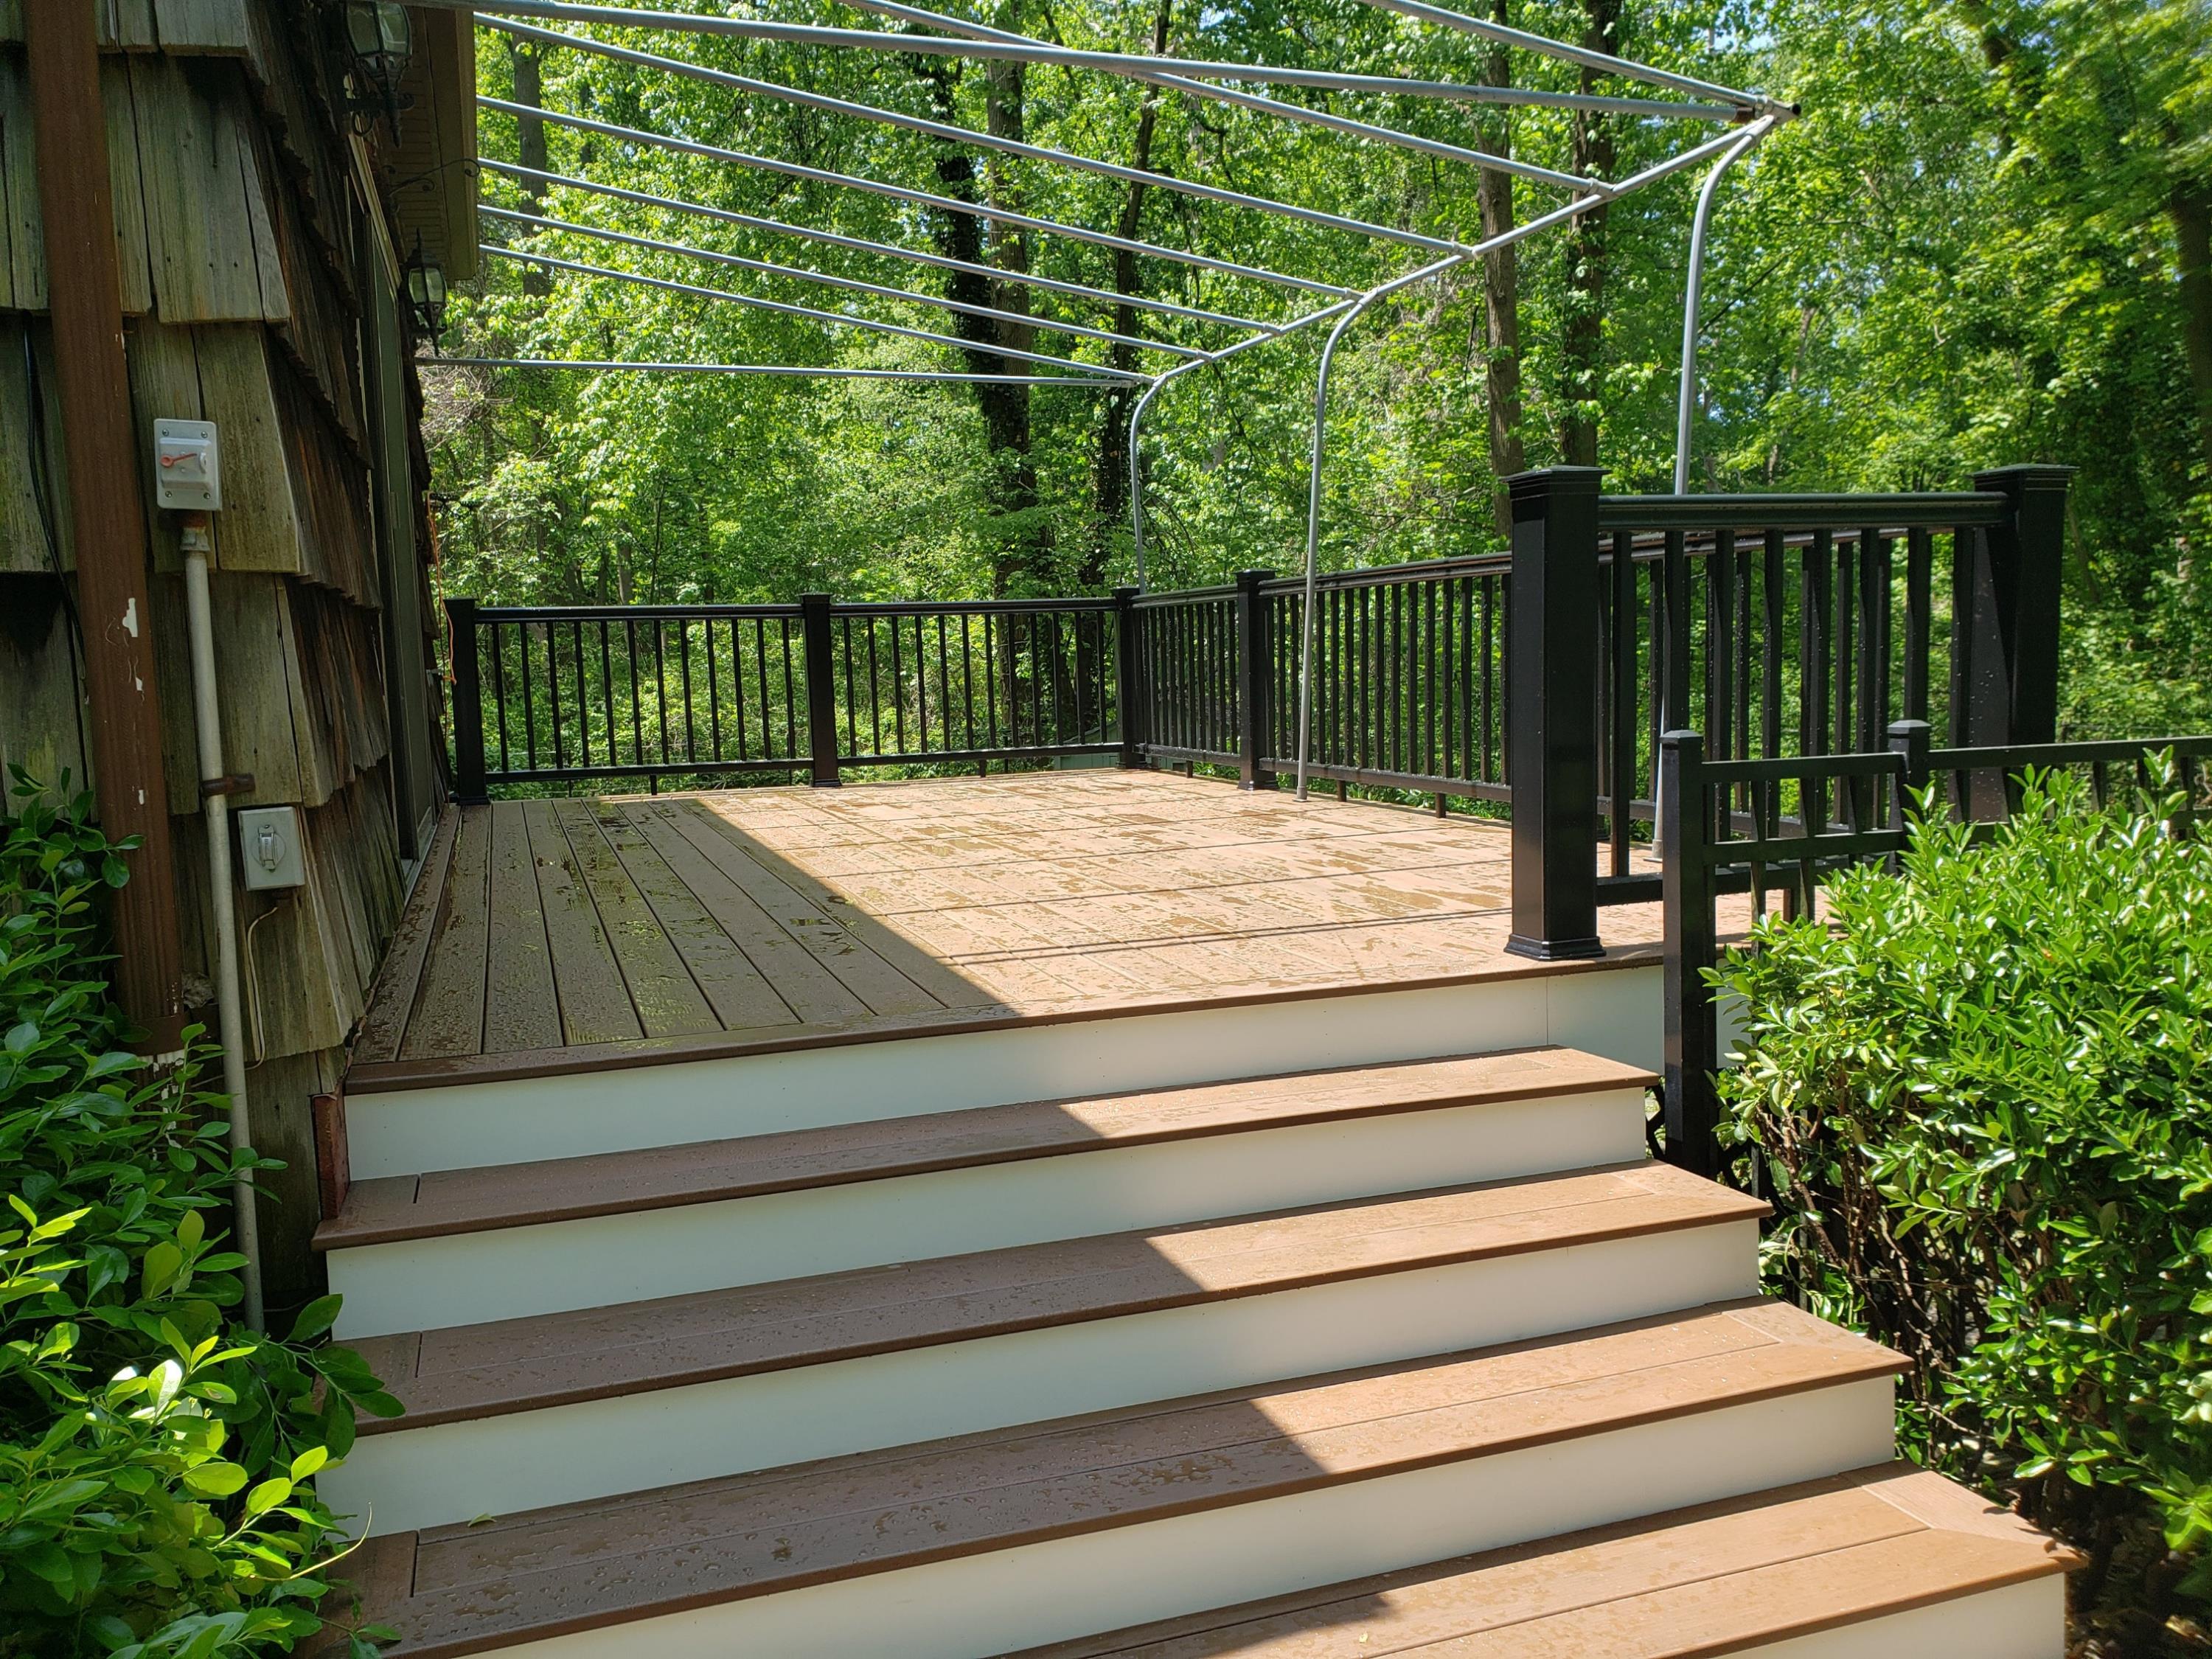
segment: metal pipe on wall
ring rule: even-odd
[[[251,1151],[252,1139],[247,1091],[239,946],[234,908],[230,826],[209,585],[210,529],[204,515],[194,515],[181,534],[196,728],[207,840],[210,901],[216,942],[216,988],[225,1091],[228,1097],[228,1144],[234,1157]],[[266,1328],[255,1192],[250,1175],[239,1175],[233,1181],[233,1244],[245,1261],[240,1272],[246,1323],[257,1332]]]

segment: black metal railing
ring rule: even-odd
[[[1931,747],[1929,723],[1915,719],[1890,725],[1883,750],[1782,758],[1710,759],[1698,732],[1673,729],[1662,737],[1660,789],[1664,848],[1665,1144],[1668,1158],[1704,1175],[1718,1171],[1717,1074],[1722,1063],[1714,989],[1707,977],[1720,958],[1720,898],[1748,894],[1747,921],[1778,909],[1786,915],[1815,915],[1820,883],[1842,868],[1897,856],[1909,843],[1911,814],[1933,786],[1935,810],[1990,828],[2012,811],[2024,770],[2084,769],[2099,805],[2111,800],[2116,769],[2132,783],[2151,784],[2153,756],[2170,752],[2177,762],[2176,786],[2191,803],[2173,828],[2201,817],[2212,769],[2212,735],[2133,740]]]
[[[1262,624],[1269,653],[1265,767],[1277,772],[1295,772],[1300,745],[1301,697],[1310,696],[1307,775],[1338,784],[1398,788],[1497,802],[1507,801],[1507,557],[1493,556],[1329,574],[1316,580],[1310,687],[1303,684],[1300,668],[1306,626],[1304,586],[1296,579],[1261,583]]]
[[[1595,469],[1559,468],[1514,478],[1510,553],[1331,574],[1316,583],[1310,680],[1301,672],[1308,630],[1303,582],[1254,569],[1220,588],[1104,599],[843,605],[815,594],[793,605],[494,610],[453,601],[456,780],[462,799],[527,781],[780,772],[832,784],[847,767],[1090,756],[1234,766],[1247,787],[1269,787],[1304,754],[1312,779],[1472,798],[1510,810],[1515,951],[1544,958],[1597,954],[1599,906],[1659,898],[1651,828],[1663,817],[1661,733],[1703,724],[1716,762],[1864,752],[1896,719],[1945,720],[1954,744],[2002,747],[2055,738],[2059,572],[2067,471],[2019,466],[1978,476],[1972,492],[1881,495],[1601,496]],[[1826,811],[1844,817],[1865,779],[1838,773]]]
[[[834,784],[843,768],[930,763],[970,763],[1120,752],[1124,599],[842,605],[811,594],[796,605],[588,607],[479,607],[468,599],[449,600],[456,796],[481,801],[490,787],[606,779],[722,778],[767,772]]]
[[[1144,755],[1165,761],[1241,766],[1244,758],[1243,713],[1249,702],[1245,677],[1253,662],[1246,649],[1240,613],[1249,609],[1249,580],[1235,586],[1144,595],[1130,602],[1136,627],[1137,683],[1141,698],[1133,735]]]
[[[1564,468],[1516,478],[1511,685],[1523,708],[1510,778],[1516,804],[1515,947],[1541,957],[1589,953],[1595,948],[1597,906],[1658,899],[1662,878],[1637,866],[1640,825],[1661,817],[1660,735],[1703,722],[1718,759],[1771,759],[1875,749],[1893,720],[1945,717],[1954,743],[2006,744],[2055,737],[2059,585],[2067,469],[2015,466],[1978,476],[1973,492],[1875,495],[1600,496],[1595,470]],[[1593,870],[1587,848],[1597,824],[1606,848],[1601,875]]]

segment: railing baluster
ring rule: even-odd
[[[804,665],[807,704],[807,725],[811,766],[810,782],[815,787],[836,787],[841,781],[836,730],[835,684],[831,624],[832,598],[824,592],[801,595]]]
[[[1906,629],[1904,696],[1905,717],[1911,720],[1926,721],[1929,719],[1929,659],[1931,648],[1932,601],[1930,590],[1932,572],[1932,533],[1925,528],[1913,528],[1907,536]]]
[[[670,759],[665,675],[665,619],[657,617],[653,620],[656,701],[659,759],[665,763]]]
[[[781,757],[799,759],[798,746],[799,713],[794,690],[791,627],[791,619],[787,617],[779,619],[779,641],[784,699],[784,742],[780,750]],[[763,755],[772,752],[768,744],[766,731],[767,712],[770,705],[767,678],[766,655],[762,658],[762,702],[764,727]]]
[[[605,714],[606,718],[605,746],[609,765],[617,763],[618,750],[618,729],[614,711],[613,684],[610,638],[610,623],[605,617],[596,619],[600,650],[601,690]]]
[[[984,657],[987,720],[991,748],[1000,748],[997,707],[997,671],[994,655],[994,617],[987,613],[984,618]]]
[[[545,626],[545,653],[548,678],[547,696],[554,770],[564,769],[565,760],[557,655],[558,629],[549,622]],[[526,672],[528,658],[525,653]]]
[[[1631,871],[1632,823],[1638,778],[1638,668],[1640,641],[1637,625],[1636,578],[1632,534],[1616,531],[1612,539],[1606,613],[1610,619],[1612,648],[1609,788],[1613,796],[1609,817],[1611,874],[1626,877]]]
[[[517,625],[518,646],[517,652],[525,726],[523,738],[525,770],[538,770],[534,714],[534,699],[532,692],[528,632],[529,623]]]
[[[683,723],[685,758],[687,762],[696,761],[695,714],[690,649],[690,624],[687,619],[677,618],[676,623],[679,657],[679,681],[683,700]]]
[[[1851,542],[1838,539],[1833,544],[1835,571],[1832,590],[1835,621],[1832,659],[1833,683],[1832,702],[1833,753],[1849,753],[1854,750],[1856,637],[1856,548]],[[1836,793],[1840,810],[1848,810],[1849,786],[1838,779]]]
[[[738,759],[742,762],[753,758],[750,728],[753,722],[747,704],[757,713],[761,735],[757,758],[767,759],[777,753],[771,738],[768,702],[764,689],[767,646],[765,617],[751,617],[750,660],[748,665],[743,636],[734,622],[732,631],[733,719],[737,732]]]
[[[624,618],[627,644],[627,676],[629,685],[629,705],[633,731],[633,763],[641,766],[646,763],[646,751],[642,736],[641,694],[638,676],[638,654],[635,618]]]
[[[1786,538],[1784,531],[1771,528],[1765,535],[1761,590],[1764,620],[1762,660],[1761,755],[1766,758],[1778,757],[1782,751],[1784,710],[1783,689],[1785,663],[1784,621],[1786,605]]]
[[[503,773],[510,770],[507,726],[508,720],[505,665],[501,640],[501,625],[495,622],[486,629],[490,642],[493,669],[493,680],[497,725],[497,745],[500,760],[500,770]]]
[[[975,742],[971,629],[971,618],[968,613],[963,612],[960,618],[963,698],[963,734],[964,747],[974,749],[979,746]]]
[[[1485,578],[1480,584],[1480,654],[1482,665],[1480,684],[1481,763],[1478,776],[1482,782],[1496,782],[1499,770],[1492,764],[1496,749],[1496,709],[1494,695],[1496,651],[1495,603],[1498,582],[1496,578]]]

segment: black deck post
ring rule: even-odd
[[[450,646],[453,691],[453,792],[456,802],[465,805],[484,804],[489,799],[485,781],[485,750],[475,600],[468,598],[449,598],[446,602]]]
[[[1893,819],[1882,827],[1907,833],[1918,795],[1929,781],[1930,726],[1924,720],[1905,720],[1893,722],[1887,727],[1887,747],[1903,760],[1902,774],[1898,781]],[[1900,855],[1893,854],[1883,861],[1889,872],[1895,875],[1900,867]]]
[[[1254,569],[1239,572],[1236,579],[1236,610],[1239,672],[1238,738],[1240,787],[1246,789],[1274,789],[1276,775],[1261,765],[1273,724],[1270,705],[1273,667],[1270,636],[1265,624],[1265,600],[1260,588],[1277,574],[1271,570]]]
[[[840,782],[831,622],[832,597],[821,593],[805,593],[800,598],[811,766],[810,782],[815,787],[837,787]]]
[[[2016,465],[1975,475],[1975,489],[2007,496],[2009,510],[2003,523],[1978,530],[1969,539],[1961,614],[1954,620],[1952,738],[1957,746],[1978,747],[2052,742],[2056,739],[2063,545],[2067,492],[2073,468]],[[1969,781],[1968,813],[1977,819],[2006,817],[2008,781],[1996,773],[1975,774]]]
[[[1707,860],[1709,830],[1702,736],[1693,732],[1672,729],[1662,738],[1659,773],[1664,857],[1663,1071],[1667,1161],[1708,1178],[1718,1173],[1719,1158],[1716,1136],[1719,1105],[1714,1076],[1719,1058],[1715,1000],[1704,973],[1716,962],[1717,941],[1711,870]]]
[[[1597,762],[1596,674],[1600,597],[1597,468],[1561,467],[1518,475],[1509,481],[1513,517],[1507,639],[1509,781],[1512,796],[1512,929],[1506,950],[1541,961],[1602,955],[1596,927]]]
[[[1134,603],[1140,591],[1133,586],[1114,589],[1115,636],[1115,693],[1120,744],[1119,766],[1133,769],[1142,766],[1141,745],[1146,735],[1142,729],[1139,627],[1140,615]]]

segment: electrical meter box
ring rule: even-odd
[[[156,505],[159,508],[209,513],[222,508],[219,435],[214,422],[163,419],[155,422]]]

